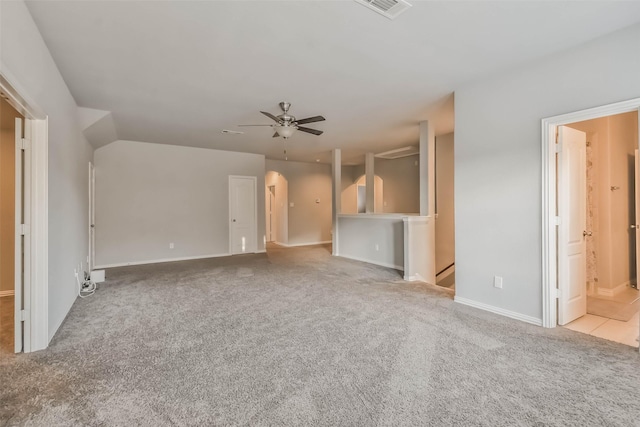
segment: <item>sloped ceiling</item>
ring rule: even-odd
[[[270,124],[259,110],[279,114],[278,101],[292,102],[291,113],[299,118],[322,114],[328,121],[308,126],[326,131],[321,137],[298,133],[286,142],[290,160],[328,161],[331,148],[342,148],[345,162],[358,158],[366,151],[380,152],[417,143],[419,121],[427,118],[437,101],[449,106],[434,119],[438,135],[453,130],[451,94],[460,86],[491,73],[554,53],[640,21],[640,2],[582,1],[414,1],[414,6],[392,22],[352,1],[28,1],[28,6],[79,107],[110,111],[119,139],[211,148],[264,154],[269,158],[282,159],[283,139],[274,139],[270,128],[237,128],[238,124]],[[222,129],[243,130],[244,135],[222,135]]]

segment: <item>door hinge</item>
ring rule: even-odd
[[[21,310],[20,313],[20,321],[26,321],[28,318],[28,314],[29,314],[27,310]]]
[[[559,216],[555,216],[554,219],[554,225],[556,226],[560,226],[562,221],[561,222],[561,217]]]
[[[25,138],[21,138],[20,140],[19,147],[21,150],[28,150],[30,147],[30,140],[29,140]]]
[[[22,224],[18,225],[18,233],[23,236],[28,235],[30,231],[29,225],[27,224]]]
[[[555,299],[560,299],[562,295],[562,292],[560,288],[556,288],[555,291]]]
[[[555,152],[558,153],[562,152],[562,144],[560,143],[556,143],[555,146]]]

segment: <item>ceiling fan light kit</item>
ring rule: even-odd
[[[276,133],[273,137],[280,136],[286,139],[290,137],[294,134],[297,129],[297,128],[293,126],[283,125],[273,125],[273,127]]]
[[[281,137],[285,139],[289,138],[297,131],[303,132],[318,136],[324,132],[322,131],[305,127],[298,125],[318,122],[326,120],[323,116],[314,116],[299,120],[297,120],[295,116],[290,115],[288,112],[291,106],[290,102],[280,102],[279,105],[283,113],[277,116],[276,116],[268,112],[261,111],[262,114],[276,122],[276,124],[266,125],[238,125],[241,126],[267,126],[272,127],[275,131],[273,137]]]

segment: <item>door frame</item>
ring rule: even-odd
[[[88,209],[89,219],[89,227],[88,232],[89,236],[87,262],[87,270],[90,274],[94,267],[95,263],[95,167],[91,160],[88,164],[88,174],[89,178],[88,187],[89,205]]]
[[[276,206],[275,205],[276,196],[275,195],[276,189],[276,185],[270,185],[266,187],[269,194],[269,206],[268,219],[269,221],[267,242],[274,242],[274,235],[273,231],[274,225],[274,215],[273,213]]]
[[[542,327],[552,328],[557,326],[558,273],[557,264],[557,232],[556,227],[560,219],[557,215],[557,185],[556,162],[556,138],[558,126],[634,111],[638,111],[640,123],[640,97],[629,100],[564,114],[541,119],[542,183]]]
[[[48,118],[41,108],[28,97],[5,67],[0,72],[0,93],[24,118],[24,136],[30,149],[25,151],[25,156],[29,156],[30,169],[25,171],[24,184],[29,186],[24,193],[29,197],[25,202],[29,209],[24,219],[26,227],[25,244],[25,279],[22,290],[23,316],[23,352],[30,352],[47,348],[49,341],[48,314]]]
[[[233,227],[231,226],[232,216],[231,191],[231,183],[233,178],[250,179],[253,181],[254,203],[254,209],[253,222],[255,238],[255,249],[252,253],[257,253],[258,249],[258,240],[257,236],[258,230],[258,206],[257,181],[257,177],[253,176],[228,175],[228,203],[229,207],[228,211],[229,237],[229,254],[234,256],[233,249]]]

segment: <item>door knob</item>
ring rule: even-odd
[[[630,227],[632,229],[637,229],[638,227],[638,225],[636,224],[631,224]]]
[[[592,232],[590,231],[583,231],[583,237],[590,236],[592,236]]]
[[[236,222],[236,219],[231,220],[234,222]]]

